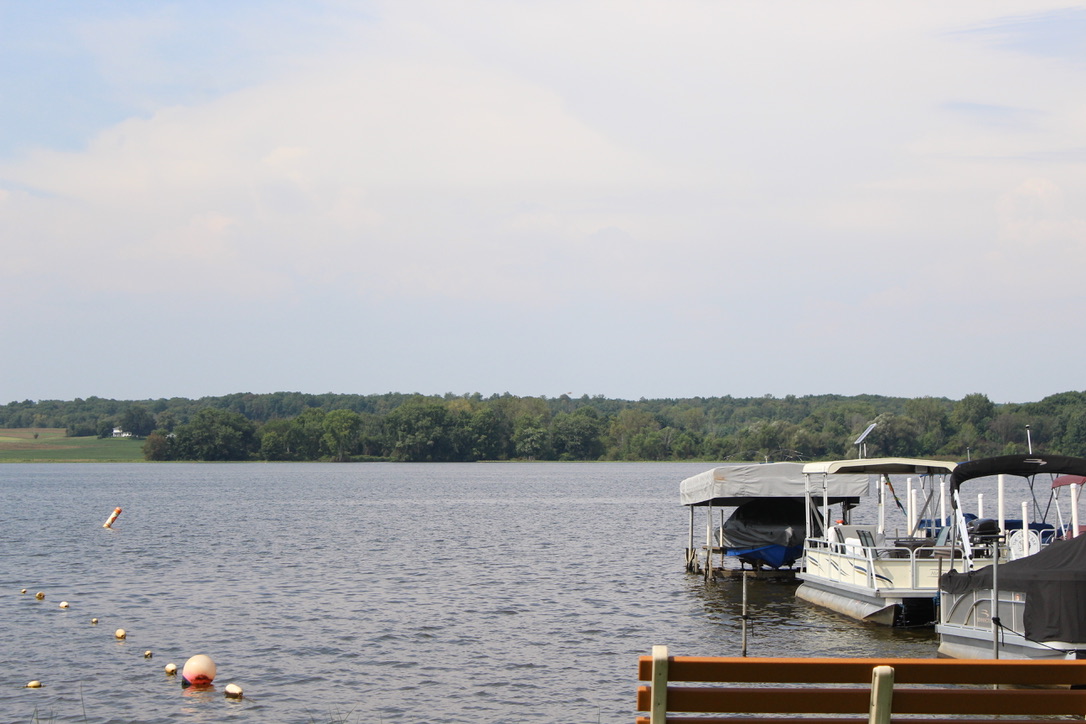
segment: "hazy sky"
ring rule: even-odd
[[[952,397],[982,391],[998,402],[1026,402],[1086,385],[1086,6],[1041,0],[976,0],[887,3],[729,0],[540,0],[350,2],[345,0],[0,1],[0,401],[98,396],[131,399],[255,392],[599,394],[619,398],[825,393]]]

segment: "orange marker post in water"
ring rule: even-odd
[[[112,525],[121,513],[123,509],[117,506],[107,520],[103,525],[104,528],[111,528]]]

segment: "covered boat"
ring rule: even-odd
[[[1078,536],[1077,511],[1072,511],[1073,526],[1054,526],[1046,521],[1030,521],[1026,514],[1029,504],[1024,502],[1022,520],[1005,520],[1002,509],[986,536],[973,540],[961,535],[962,550],[961,570],[950,570],[939,579],[942,591],[938,631],[940,655],[961,658],[1086,658],[1086,612],[1081,603],[1086,595],[1086,537]],[[1027,479],[1034,509],[1039,508],[1034,483],[1038,475],[1050,476],[1053,492],[1068,485],[1080,486],[1086,473],[1086,459],[1055,455],[1028,454],[993,457],[961,464],[950,478],[956,511],[960,509],[959,494],[962,483],[980,478],[1000,476],[1013,475]]]
[[[1064,657],[1070,652],[1081,651],[1086,655],[1086,610],[1082,607],[1086,599],[1086,536],[1056,542],[1035,554],[1012,561],[967,572],[949,571],[940,580],[942,590],[958,601],[972,599],[974,594],[988,596],[997,588],[1004,594],[1000,596],[999,637],[986,636],[979,647],[991,651],[993,641],[1007,647],[1007,636],[1016,650],[1008,656],[1006,651],[1001,652],[1005,658],[1023,658],[1022,643],[1035,643],[1043,658]],[[990,602],[988,597],[986,607],[970,607],[974,624],[984,624],[985,633],[992,632]],[[971,658],[977,658],[978,651],[970,650]]]
[[[756,567],[766,566],[775,569],[792,566],[803,554],[807,517],[802,463],[779,462],[763,464],[740,464],[720,466],[683,480],[680,485],[680,502],[690,508],[690,538],[686,553],[687,571],[713,575],[715,554],[722,569],[727,558]],[[867,491],[867,475],[842,476],[828,493],[835,502],[855,504]],[[694,545],[694,508],[706,509],[705,545],[697,550]],[[724,508],[733,508],[730,517],[724,520]],[[719,524],[714,521],[714,510],[719,510]]]

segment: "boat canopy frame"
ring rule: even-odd
[[[827,535],[829,507],[834,504],[834,500],[825,494],[831,481],[840,476],[850,474],[879,475],[880,511],[883,506],[881,498],[884,481],[889,480],[889,474],[916,475],[922,479],[950,475],[956,469],[957,463],[923,458],[889,457],[875,458],[862,458],[806,463],[803,468],[804,476],[807,480],[809,518],[808,525],[808,536],[815,525],[819,528],[823,537]],[[821,476],[824,487],[821,496],[811,486],[811,477]],[[929,510],[933,504],[934,492],[932,487],[921,510]],[[916,531],[910,529],[909,536]],[[880,516],[880,533],[882,525]]]

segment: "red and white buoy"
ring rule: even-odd
[[[111,528],[112,525],[121,513],[123,508],[116,507],[107,520],[103,525],[104,528]]]
[[[211,684],[215,677],[217,668],[212,659],[208,656],[203,654],[192,656],[185,664],[182,671],[182,676],[186,685],[207,686]]]

